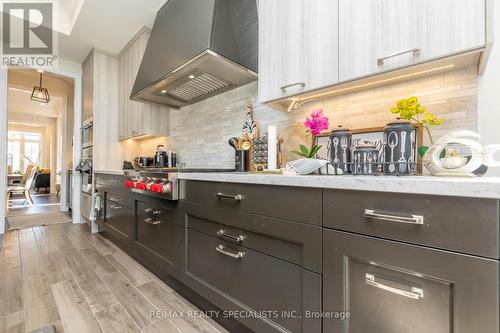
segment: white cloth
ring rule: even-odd
[[[103,198],[101,194],[99,193],[95,193],[93,196],[92,201],[93,201],[89,218],[91,221],[95,221],[97,219],[98,213],[99,212],[103,209]]]

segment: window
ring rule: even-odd
[[[36,163],[39,163],[39,157],[40,153],[39,144],[38,142],[25,142],[24,147],[24,155],[32,161]]]
[[[10,141],[8,143],[8,165],[12,167],[12,172],[21,171],[20,160],[21,153],[20,148],[20,142]]]
[[[33,163],[40,164],[41,142],[42,137],[40,133],[33,132],[8,131],[8,165],[12,166],[12,172],[18,171],[23,172],[26,170],[27,166]],[[26,157],[33,162],[28,161],[23,157]]]

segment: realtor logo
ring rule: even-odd
[[[49,2],[39,3],[34,3],[12,2],[3,1],[2,6],[2,35],[3,43],[2,52],[2,66],[7,66],[12,65],[24,67],[31,67],[42,68],[53,67],[57,56],[54,54],[56,49],[55,45],[56,35],[53,29],[53,4]]]

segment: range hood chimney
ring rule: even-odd
[[[258,21],[256,0],[169,0],[158,13],[153,28],[146,50],[131,93],[131,99],[136,101],[157,103],[179,108],[202,100],[256,80],[258,64]]]

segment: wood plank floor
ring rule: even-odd
[[[11,231],[0,237],[0,333],[27,333],[50,324],[56,325],[57,332],[76,333],[97,332],[112,333],[141,332],[182,333],[228,333],[210,318],[192,317],[195,307],[158,279],[108,240],[99,235],[91,235],[87,225],[65,224]],[[151,314],[174,314],[171,318]]]

